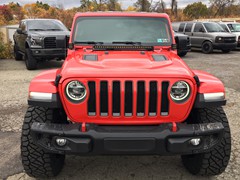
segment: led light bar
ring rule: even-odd
[[[34,100],[49,100],[49,102],[52,98],[52,93],[46,93],[34,92],[30,92],[29,95],[29,99]]]
[[[205,93],[203,94],[205,102],[206,101],[218,101],[226,99],[225,98],[225,94],[222,92],[218,92],[220,93]]]

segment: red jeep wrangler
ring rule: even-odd
[[[181,155],[183,163],[190,173],[198,175],[216,175],[222,173],[228,165],[231,149],[231,139],[228,121],[221,106],[226,104],[224,87],[221,81],[209,74],[204,72],[190,69],[177,54],[172,28],[168,15],[153,13],[142,13],[99,12],[95,13],[78,13],[74,18],[67,57],[61,69],[45,71],[33,79],[30,85],[28,102],[29,106],[23,124],[21,142],[21,155],[24,168],[27,174],[34,177],[49,177],[58,175],[64,164],[65,154],[92,155],[119,154]]]

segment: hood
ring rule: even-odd
[[[213,34],[217,36],[226,37],[235,37],[235,35],[230,33],[224,32],[211,32],[211,34]]]
[[[192,79],[194,75],[187,65],[178,57],[174,51],[155,51],[145,52],[145,53],[138,51],[108,51],[108,53],[101,51],[93,51],[91,52],[68,52],[68,57],[65,61],[62,67],[62,75],[63,79],[78,77],[94,77],[98,78],[105,77],[103,78],[110,77],[108,78],[115,77],[121,78],[132,77],[144,78],[151,77],[170,77],[168,78],[175,77]],[[84,60],[84,55],[92,55],[97,56],[97,60]],[[162,56],[164,56],[166,60],[162,60]],[[158,57],[161,56],[160,61],[159,61]]]
[[[231,33],[237,36],[237,37],[240,36],[240,32],[233,32]]]
[[[70,36],[70,32],[68,31],[34,31],[29,33],[31,34],[29,35],[40,36],[44,37],[49,36]]]

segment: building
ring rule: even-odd
[[[8,25],[4,26],[0,26],[0,32],[3,33],[3,42],[6,43],[12,42],[13,44],[13,35],[16,30],[19,26],[20,25]]]

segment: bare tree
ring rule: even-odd
[[[162,0],[160,0],[156,2],[152,7],[152,11],[156,12],[163,13],[165,12],[166,6],[165,2]]]
[[[233,5],[236,1],[237,0],[210,0],[210,3],[211,9],[216,9],[215,14],[214,12],[214,16],[221,15],[223,15],[225,9],[229,6]]]

